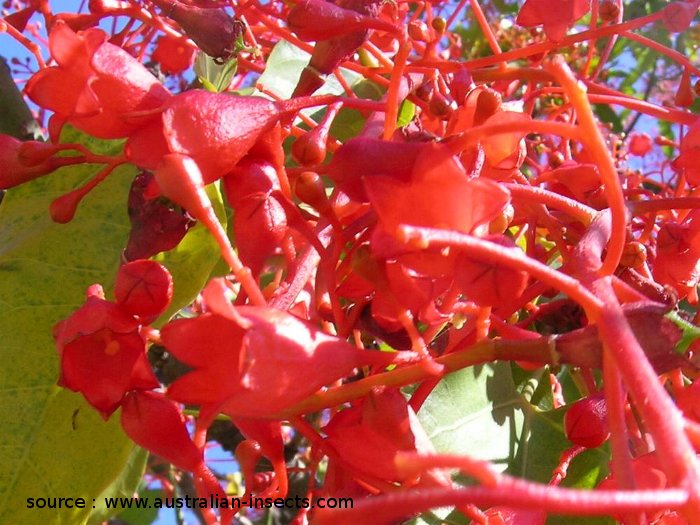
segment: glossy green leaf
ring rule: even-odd
[[[237,58],[232,58],[221,64],[215,59],[200,51],[197,54],[194,65],[194,71],[204,88],[212,92],[221,92],[227,89],[231,83],[231,81],[237,70]]]

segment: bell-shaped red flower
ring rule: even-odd
[[[176,380],[169,388],[168,396],[183,403],[221,405],[220,410],[234,417],[263,417],[275,414],[311,395],[322,387],[346,376],[356,367],[372,365],[386,365],[393,361],[393,355],[361,350],[335,337],[326,334],[316,327],[288,313],[264,307],[232,307],[224,296],[209,300],[206,296],[213,293],[211,284],[205,292],[206,304],[211,311],[193,319],[178,319],[167,324],[161,331],[162,343],[177,359],[192,367],[193,371]]]
[[[517,297],[525,290],[528,280],[528,276],[526,272],[479,259],[472,259],[468,253],[460,253],[455,265],[455,280],[457,284],[468,299],[482,306],[496,306],[510,297]],[[513,241],[502,235],[488,236],[487,239],[502,246],[508,250],[518,250]]]
[[[121,424],[126,434],[138,445],[160,456],[178,468],[192,472],[198,471],[202,468],[204,460],[202,450],[196,447],[187,430],[184,417],[178,405],[159,392],[130,392],[123,401],[121,416]]]
[[[107,419],[118,407],[127,392],[133,390],[148,390],[161,386],[152,371],[146,355],[146,340],[140,332],[141,325],[138,320],[124,312],[117,304],[104,300],[101,287],[97,284],[89,289],[86,303],[69,317],[55,325],[54,336],[61,362],[60,385],[83,394],[86,400]]]
[[[408,483],[414,485],[419,482],[424,486],[450,485],[449,478],[438,472],[427,471],[421,479],[415,479],[415,473],[407,473],[395,463],[398,453],[434,454],[434,448],[413,411],[399,391],[379,386],[358,404],[335,415],[324,430],[328,437],[326,441],[331,448],[337,452],[347,470],[391,482]]]
[[[653,276],[658,283],[671,286],[677,290],[681,299],[691,293],[700,280],[700,211],[694,209],[681,224],[669,220],[661,226],[658,234],[656,256],[653,266]]]
[[[200,90],[192,90],[175,97],[163,114],[163,126],[165,138],[170,152],[186,155],[194,159],[202,172],[206,184],[210,183],[227,173],[243,158],[265,132],[271,129],[279,116],[275,103],[260,97],[239,97]]]
[[[662,21],[666,29],[671,32],[682,32],[688,29],[700,7],[700,1],[679,1],[673,2],[664,9]]]
[[[519,25],[526,27],[542,26],[547,37],[554,41],[559,41],[565,37],[568,29],[590,10],[590,0],[561,0],[554,2],[547,0],[527,0],[521,9],[516,20]]]
[[[415,142],[403,143],[358,137],[347,141],[336,151],[328,168],[328,174],[336,184],[338,188],[354,200],[365,202],[369,200],[363,184],[363,177],[385,176],[394,178],[398,181],[409,182],[414,164],[418,157],[425,148],[427,144]]]
[[[455,135],[480,125],[503,125],[512,123],[515,129],[509,133],[503,133],[482,137],[478,143],[467,148],[460,154],[460,160],[467,170],[476,173],[480,173],[482,178],[487,177],[494,180],[508,180],[521,165],[526,155],[524,138],[527,132],[517,129],[518,123],[527,123],[531,118],[528,114],[508,110],[503,107],[501,94],[485,86],[479,86],[466,91],[466,86],[457,91],[459,100],[463,101],[450,117],[447,126],[447,136]]]
[[[366,191],[384,229],[393,235],[401,224],[405,224],[445,229],[469,233],[477,226],[487,223],[499,215],[509,202],[510,198],[509,192],[491,180],[469,179],[464,170],[446,146],[435,144],[426,144],[417,159],[412,171],[410,180],[405,182],[388,176],[365,177],[364,182]]]
[[[127,137],[155,116],[156,111],[170,96],[169,91],[138,61],[121,48],[106,42],[107,36],[101,29],[90,29],[76,33],[64,22],[58,21],[53,25],[49,34],[49,46],[52,56],[59,65],[41,70],[28,80],[26,91],[29,97],[39,106],[52,110],[60,123],[66,122],[93,136],[106,139]]]

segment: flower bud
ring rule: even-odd
[[[595,395],[580,400],[571,405],[564,417],[565,432],[568,439],[574,444],[588,448],[594,448],[599,446],[607,440],[610,434],[608,429],[607,420],[607,408],[605,400],[602,395]]]

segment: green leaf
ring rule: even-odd
[[[412,102],[407,99],[402,102],[400,107],[398,116],[397,121],[397,126],[402,127],[407,126],[413,119],[415,115],[416,107]]]
[[[597,104],[593,106],[596,114],[601,120],[603,122],[608,123],[612,125],[612,131],[616,133],[622,132],[624,128],[620,116],[608,105],[603,105]]]
[[[194,68],[195,73],[206,90],[218,93],[227,89],[231,83],[231,81],[237,70],[237,58],[232,58],[222,64],[218,62],[213,58],[200,51],[195,59]]]
[[[311,55],[298,47],[286,41],[279,41],[274,47],[267,61],[265,70],[258,80],[258,84],[263,86],[267,90],[284,99],[290,99],[293,92],[304,68],[308,65]],[[344,93],[343,87],[334,75],[328,75],[325,84],[313,94],[319,95],[324,94],[340,94]],[[338,69],[347,83],[352,86],[363,79],[362,75],[343,68]]]
[[[517,391],[514,385],[509,363],[498,363],[472,367],[447,375],[438,385],[426,400],[418,414],[419,419],[438,452],[444,453],[468,455],[475,458],[491,461],[505,469],[514,458],[517,451],[514,447],[522,427],[524,406],[528,404]]]
[[[522,436],[518,445],[518,452],[508,469],[509,474],[542,483],[548,483],[552,476],[553,470],[558,466],[561,454],[572,446],[565,436],[563,426],[563,420],[566,408],[547,411],[542,411],[529,404]],[[584,451],[572,461],[568,473],[560,486],[584,489],[595,487],[608,473],[609,453],[606,446]],[[546,524],[558,524],[602,525],[615,523],[610,518],[601,517],[550,516]]]
[[[123,165],[86,197],[72,222],[66,225],[54,224],[49,217],[48,208],[53,199],[84,182],[101,167],[93,164],[64,168],[48,176],[8,191],[0,207],[0,302],[3,314],[0,320],[4,365],[0,370],[0,413],[3,423],[0,440],[0,523],[31,525],[84,523],[92,510],[93,500],[120,475],[134,447],[122,432],[117,417],[105,423],[95,410],[85,403],[82,396],[57,387],[58,360],[52,336],[52,326],[84,303],[85,289],[93,283],[103,283],[107,291],[111,288],[128,232],[126,205],[127,191],[137,170]],[[26,499],[39,497],[84,497],[88,508],[26,509]],[[82,142],[95,152],[112,155],[121,152],[121,142],[105,142],[82,138]],[[68,141],[77,141],[80,137],[74,132],[65,134]]]
[[[467,368],[450,374],[444,377],[428,397],[418,413],[418,417],[436,450],[441,453],[464,455],[493,462],[502,471],[515,456],[514,444],[522,426],[522,407],[527,403],[516,389],[508,363],[498,363]],[[452,509],[434,509],[414,521],[416,525],[442,523]],[[469,523],[449,518],[449,523]]]

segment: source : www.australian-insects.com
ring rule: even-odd
[[[107,509],[158,509],[162,508],[191,509],[238,509],[246,507],[255,509],[288,508],[306,509],[311,508],[353,508],[353,498],[325,498],[321,497],[314,499],[299,496],[283,498],[266,498],[251,496],[246,498],[234,497],[219,497],[211,494],[209,497],[148,497],[140,498],[112,497],[104,498],[104,504]],[[34,497],[26,499],[26,509],[37,509],[84,508],[91,506],[96,509],[97,500],[93,499],[66,497]]]

